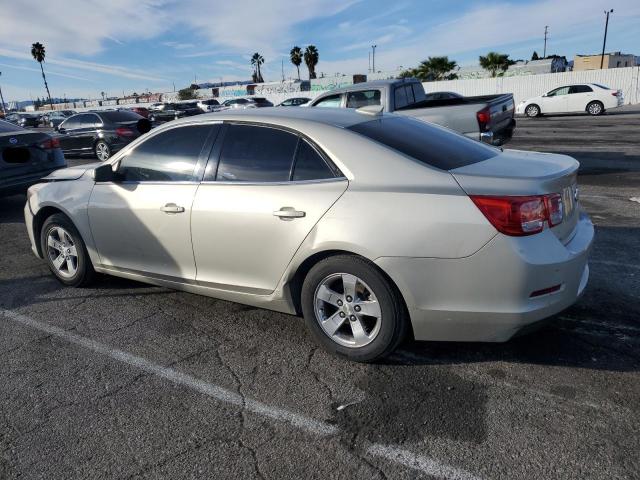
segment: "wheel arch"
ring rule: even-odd
[[[42,228],[46,219],[55,214],[62,214],[72,223],[78,232],[79,235],[82,236],[77,226],[69,214],[59,207],[51,205],[46,205],[39,209],[37,213],[34,215],[33,224],[33,234],[38,254],[40,258],[44,258],[40,238],[41,238]]]

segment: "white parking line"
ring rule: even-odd
[[[326,422],[320,421],[288,410],[263,403],[253,399],[245,398],[234,392],[191,376],[173,369],[161,366],[143,358],[108,346],[101,343],[34,319],[28,316],[10,310],[0,309],[0,314],[17,323],[43,332],[110,358],[203,394],[221,402],[237,406],[258,415],[289,424],[304,431],[323,436],[336,435],[340,433],[340,429]],[[479,478],[466,471],[454,468],[425,456],[418,455],[403,449],[373,443],[366,451],[370,455],[384,458],[398,464],[449,480],[479,480]]]

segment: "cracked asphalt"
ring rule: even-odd
[[[541,330],[504,344],[481,344],[408,342],[389,361],[374,365],[355,364],[332,357],[316,346],[299,318],[105,276],[90,289],[64,289],[31,252],[22,217],[24,195],[0,199],[0,479],[159,478],[273,479],[278,478],[412,479],[417,478],[498,479],[633,479],[640,471],[640,204],[629,199],[640,196],[640,108],[626,107],[601,117],[565,116],[519,119],[515,137],[508,147],[567,153],[580,160],[581,200],[597,227],[589,285],[582,299]],[[72,165],[88,159],[70,159]]]

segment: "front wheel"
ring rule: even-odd
[[[71,221],[64,214],[54,214],[45,220],[41,232],[40,238],[43,255],[50,269],[59,281],[67,286],[80,287],[90,284],[94,276],[94,270],[90,260],[84,243],[79,233]]]
[[[101,140],[96,143],[94,148],[96,157],[101,161],[105,161],[110,158],[111,154],[111,148],[105,141]]]
[[[528,117],[532,118],[536,117],[540,115],[540,109],[537,105],[533,104],[530,105],[525,108],[525,113]]]
[[[590,115],[595,116],[601,115],[604,111],[604,107],[602,103],[598,101],[593,101],[588,104],[586,108],[587,111]]]
[[[408,325],[408,319],[399,293],[390,282],[374,265],[359,257],[348,255],[336,255],[320,261],[308,273],[303,283],[301,301],[304,317],[308,328],[325,348],[332,353],[360,362],[371,362],[389,355],[405,337]]]

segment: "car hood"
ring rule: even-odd
[[[94,162],[96,163],[85,164],[81,165],[57,170],[47,176],[42,180],[51,181],[55,181],[74,180],[79,178],[87,171],[97,167],[103,164],[102,162]]]

